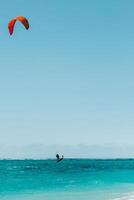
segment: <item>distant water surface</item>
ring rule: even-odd
[[[45,200],[85,200],[91,199],[98,200],[127,200],[134,199],[134,160],[132,159],[121,160],[121,159],[110,160],[84,159],[66,159],[59,163],[56,163],[55,160],[0,160],[0,199],[5,200],[18,200],[16,199],[25,200]]]

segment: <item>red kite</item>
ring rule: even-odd
[[[28,28],[29,30],[29,24],[28,20],[24,17],[23,16],[19,16],[15,18],[10,21],[8,25],[8,29],[11,36],[13,33],[15,24],[17,20],[21,22],[27,30]]]

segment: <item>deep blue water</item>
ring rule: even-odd
[[[66,159],[59,163],[56,163],[55,160],[0,160],[0,194],[2,197],[6,195],[17,195],[28,194],[32,195],[34,193],[54,194],[55,192],[64,194],[83,193],[88,193],[88,198],[93,195],[100,192],[100,198],[98,194],[96,199],[112,199],[112,194],[116,199],[116,195],[120,197],[122,194],[134,191],[134,160],[130,159],[124,160],[119,159],[113,160],[105,160],[73,159]],[[75,196],[72,198],[75,200]],[[50,199],[56,199],[55,197]],[[104,194],[101,196],[102,192]],[[36,199],[41,199],[40,197]]]

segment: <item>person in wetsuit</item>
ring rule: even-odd
[[[56,154],[57,162],[59,162],[63,160],[64,158],[63,154],[61,158],[59,155],[60,154]]]

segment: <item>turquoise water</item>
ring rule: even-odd
[[[105,160],[73,159],[66,159],[59,163],[56,163],[55,160],[0,160],[0,199],[7,200],[17,199],[28,200],[44,200],[42,199],[51,200],[57,199],[62,200],[73,200],[77,199],[82,200],[92,199],[97,200],[108,200],[112,199],[117,200],[134,199],[134,160],[123,160],[119,159],[113,160]]]

